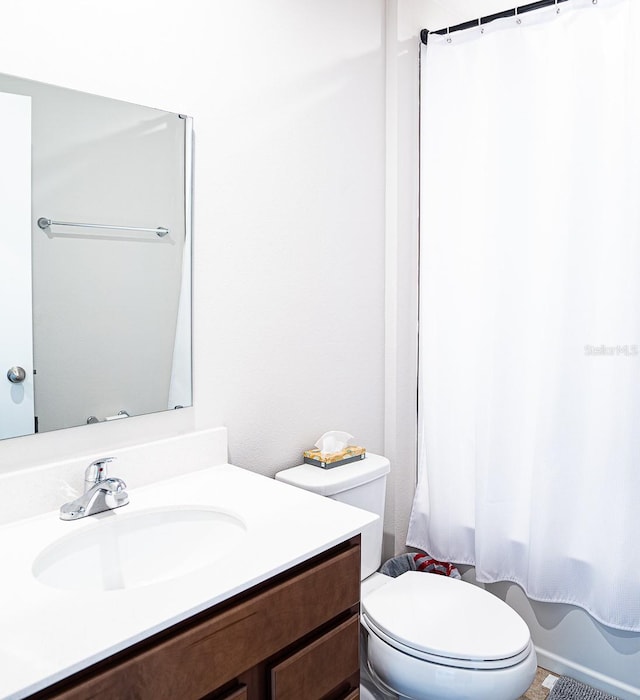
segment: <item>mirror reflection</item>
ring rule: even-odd
[[[3,154],[0,178],[0,210],[4,211],[0,234],[0,322],[3,330],[0,348],[0,437],[4,438],[110,420],[191,405],[191,238],[190,216],[191,120],[180,115],[0,74],[0,150]]]

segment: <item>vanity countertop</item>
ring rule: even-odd
[[[349,538],[378,518],[372,514],[299,489],[231,465],[224,464],[131,490],[129,506],[72,522],[60,521],[57,510],[0,527],[0,549],[2,561],[2,594],[0,601],[0,698],[14,700],[23,698],[261,582]],[[104,518],[119,518],[141,511],[182,506],[216,508],[238,515],[247,529],[242,545],[210,565],[180,577],[141,587],[106,591],[64,590],[47,586],[36,579],[32,572],[33,562],[43,549],[65,536],[94,526]]]

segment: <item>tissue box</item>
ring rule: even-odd
[[[339,452],[327,453],[323,453],[318,449],[309,450],[304,452],[304,462],[316,466],[327,469],[332,468],[363,459],[366,457],[366,448],[357,446],[349,446]]]

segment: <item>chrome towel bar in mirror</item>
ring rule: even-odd
[[[40,217],[37,222],[38,225],[43,231],[51,226],[67,226],[102,229],[136,231],[154,233],[159,237],[163,237],[169,234],[169,230],[165,227],[149,228],[100,224],[96,224],[75,222],[56,221],[45,217]]]

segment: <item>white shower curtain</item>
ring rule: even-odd
[[[407,542],[440,559],[475,565],[480,582],[505,580],[519,583],[532,599],[577,604],[607,626],[640,632],[640,97],[640,2],[636,0],[569,0],[561,4],[508,19],[445,36],[431,35],[422,56],[420,337],[419,390],[419,479]]]

